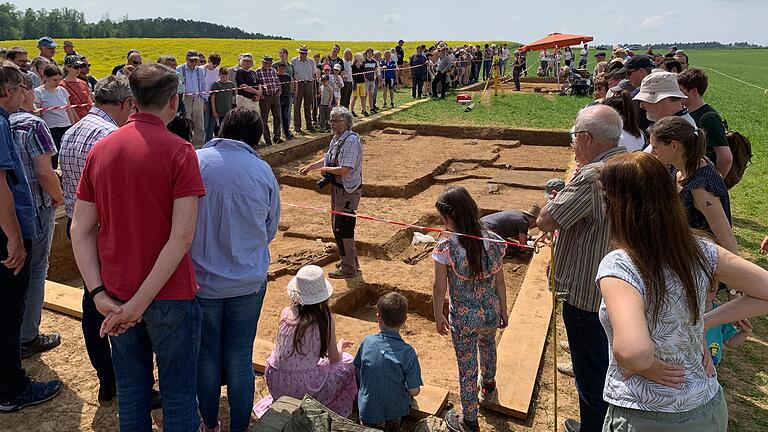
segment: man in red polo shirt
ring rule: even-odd
[[[196,396],[196,372],[201,326],[201,310],[195,298],[197,287],[194,270],[187,252],[194,235],[199,197],[205,194],[194,147],[166,130],[166,124],[174,118],[179,101],[177,96],[178,76],[173,70],[158,64],[140,65],[130,76],[130,87],[139,112],[130,116],[126,125],[95,144],[89,155],[78,187],[71,232],[74,251],[78,266],[97,308],[106,317],[100,333],[110,336],[118,392],[120,431],[150,431],[153,375],[153,352],[156,357],[163,405],[163,429],[167,431],[195,431],[199,424]]]

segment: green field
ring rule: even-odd
[[[96,78],[108,75],[114,66],[125,62],[125,53],[131,49],[138,49],[142,54],[144,62],[150,61],[154,62],[160,55],[174,55],[181,64],[187,50],[192,49],[208,54],[216,52],[222,56],[222,65],[229,67],[236,64],[239,53],[251,52],[257,61],[265,54],[269,54],[276,58],[281,47],[288,48],[290,57],[297,55],[296,49],[303,44],[307,45],[312,55],[317,52],[323,55],[329,54],[334,41],[286,40],[244,40],[222,39],[137,39],[72,39],[77,53],[87,56],[92,65],[91,72]],[[390,49],[396,45],[396,41],[338,41],[342,49],[349,48],[356,52],[361,52],[370,46],[377,50]],[[0,41],[0,46],[4,47],[23,46],[30,54],[30,59],[37,54],[36,41],[26,40],[24,41]],[[436,41],[408,41],[405,45],[406,53],[414,52],[416,46],[421,44],[432,45]],[[451,46],[482,42],[462,41],[446,41]],[[56,59],[63,58],[64,54],[63,49],[58,49]],[[60,45],[65,39],[57,40]],[[503,43],[498,40],[491,43]]]

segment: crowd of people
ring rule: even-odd
[[[330,56],[315,62],[304,45],[290,62],[284,48],[277,63],[267,54],[254,72],[252,55],[244,53],[233,68],[220,67],[221,57],[188,51],[181,66],[169,55],[147,65],[135,50],[108,77],[92,82],[86,59],[65,42],[64,71],[53,60],[55,41],[40,38],[40,58],[29,63],[24,49],[9,50],[0,66],[0,338],[0,414],[49,401],[61,392],[61,381],[32,381],[20,360],[60,345],[59,334],[40,334],[41,309],[57,206],[65,206],[74,255],[84,282],[82,327],[88,355],[99,381],[99,403],[117,399],[121,431],[151,430],[151,410],[162,407],[164,431],[220,431],[219,408],[222,383],[227,385],[231,431],[248,429],[252,410],[262,413],[280,396],[311,396],[341,416],[351,416],[356,402],[361,423],[396,432],[423,384],[417,352],[398,333],[407,318],[408,300],[394,291],[380,297],[376,309],[380,332],[364,338],[355,356],[345,352],[353,343],[338,336],[328,301],[334,288],[326,278],[349,279],[362,275],[355,242],[356,213],[361,197],[364,144],[353,130],[355,101],[374,110],[379,88],[392,105],[392,90],[402,82],[402,42],[379,61],[376,50],[355,54],[334,45]],[[555,233],[554,285],[564,301],[562,310],[579,398],[580,421],[566,419],[566,431],[631,430],[726,430],[728,413],[713,365],[721,361],[724,347],[735,348],[752,332],[748,318],[768,313],[768,272],[739,257],[731,225],[730,198],[723,179],[733,162],[719,114],[702,99],[708,85],[705,72],[685,65],[678,73],[652,70],[657,64],[653,56],[625,56],[617,49],[610,67],[596,74],[609,92],[579,112],[570,135],[578,167],[571,182],[547,182],[547,205],[522,212],[504,212],[482,218],[474,198],[462,187],[447,187],[434,204],[445,228],[452,232],[435,244],[433,299],[436,333],[452,337],[457,360],[460,405],[444,416],[450,430],[479,432],[478,409],[496,393],[496,332],[509,323],[502,259],[511,252],[502,239],[524,244],[530,229]],[[270,396],[254,404],[253,344],[266,289],[270,244],[280,221],[280,189],[271,167],[257,155],[261,139],[277,143],[281,132],[289,139],[290,106],[292,102],[295,134],[305,126],[327,128],[333,134],[324,157],[298,169],[301,176],[319,170],[318,187],[331,187],[332,230],[340,257],[337,269],[327,274],[317,266],[302,267],[286,288],[286,307],[280,312],[276,344],[264,372]],[[467,80],[489,79],[498,47],[452,49],[439,42],[411,57],[411,76],[438,56],[432,87],[444,94],[450,76],[469,67]],[[742,294],[718,307],[714,294],[725,288]],[[497,65],[513,57],[517,66],[525,55],[510,56],[502,45]],[[427,80],[413,79],[413,97]],[[161,391],[153,391],[155,364]]]

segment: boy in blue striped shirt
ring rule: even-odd
[[[391,292],[381,297],[377,303],[377,319],[381,333],[365,336],[353,362],[358,372],[359,382],[358,404],[361,422],[366,426],[383,427],[385,432],[400,432],[401,418],[409,414],[412,397],[418,395],[423,384],[418,358],[413,347],[402,340],[399,331],[407,317],[408,301],[401,293]]]

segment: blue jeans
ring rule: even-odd
[[[38,335],[45,290],[45,282],[49,265],[49,256],[55,224],[55,207],[46,207],[37,211],[41,222],[43,236],[39,239],[32,241],[32,247],[30,251],[30,278],[26,296],[26,301],[21,330],[21,343],[31,342]]]
[[[489,79],[491,72],[492,60],[488,59],[490,60],[483,60],[482,64],[483,68],[483,80],[485,80]]]
[[[217,425],[222,381],[227,385],[227,392],[230,409],[230,430],[234,432],[246,431],[248,429],[254,394],[254,374],[252,366],[253,345],[266,288],[266,280],[257,292],[243,296],[219,299],[206,299],[197,297],[203,312],[203,321],[200,352],[198,359],[197,380],[197,394],[202,418],[207,427],[213,428]]]
[[[211,99],[205,102],[204,122],[205,130],[205,141],[206,143],[212,139],[214,135],[214,130],[216,119],[213,115],[211,105]]]
[[[144,313],[142,321],[119,336],[110,337],[115,375],[117,379],[119,424],[121,432],[145,432],[151,430],[151,413],[153,376],[153,352],[156,357],[161,395],[163,402],[163,431],[168,432],[188,432],[197,430],[199,426],[198,407],[196,395],[196,376],[202,318],[202,311],[196,299],[188,300],[154,300]]]
[[[563,318],[568,338],[579,401],[581,427],[580,432],[601,432],[609,404],[603,400],[603,392],[608,364],[608,341],[599,319],[598,313],[584,310],[575,307],[565,302],[563,306]]]

